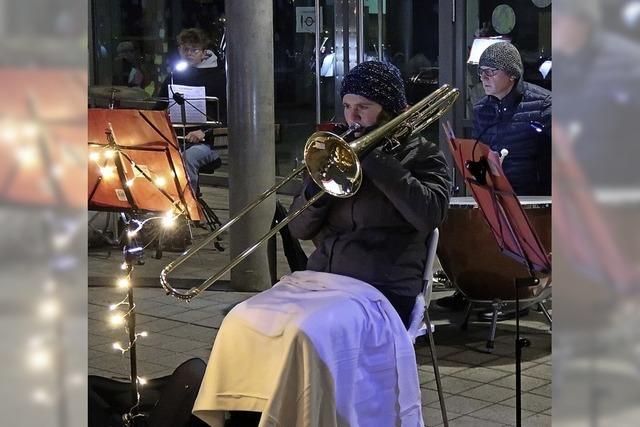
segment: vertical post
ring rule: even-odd
[[[315,0],[315,72],[316,94],[316,124],[321,123],[321,90],[320,86],[321,80],[320,67],[321,69],[320,56],[321,35],[322,29],[320,24],[321,20],[320,5],[320,0]]]
[[[357,62],[360,63],[364,61],[364,46],[365,42],[364,37],[364,0],[357,0],[357,48],[358,46],[357,55]]]
[[[335,24],[334,28],[335,50],[335,115],[336,121],[340,121],[344,119],[343,114],[342,99],[340,95],[341,86],[344,76],[351,68],[355,67],[358,63],[357,46],[358,48],[357,9],[357,0],[335,0],[334,9],[335,14],[334,19]]]
[[[242,0],[226,0],[225,5],[228,25],[226,34],[228,47],[226,56],[227,78],[229,160],[229,200],[230,218],[275,183],[275,151],[273,49],[273,2]],[[265,234],[270,227],[275,208],[275,198],[271,197],[231,228],[230,257],[235,257]],[[231,283],[233,288],[239,290],[263,290],[271,287],[267,249],[264,244],[231,271]]]
[[[383,62],[384,58],[384,41],[383,24],[384,0],[378,0],[378,14],[377,18],[378,26],[378,60]]]

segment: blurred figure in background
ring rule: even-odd
[[[554,118],[554,239],[560,243],[554,246],[554,319],[557,325],[554,332],[554,425],[635,425],[637,408],[636,391],[640,382],[639,346],[640,338],[637,333],[640,244],[637,231],[640,202],[640,182],[636,165],[640,154],[638,113],[640,109],[640,47],[634,42],[606,29],[600,3],[596,0],[558,0],[553,4],[553,54],[556,95]]]
[[[114,77],[114,84],[119,85],[133,87],[144,87],[146,84],[141,64],[141,56],[139,52],[135,47],[134,43],[130,41],[124,41],[117,44],[117,55],[115,58],[117,62],[116,67],[117,70]]]
[[[559,124],[567,128],[571,137],[579,141],[580,147],[574,151],[583,168],[588,171],[589,180],[596,185],[640,185],[637,174],[632,174],[640,154],[640,146],[637,142],[637,132],[628,130],[630,126],[637,122],[637,113],[640,109],[640,49],[637,44],[621,36],[603,30],[600,26],[601,12],[597,0],[566,0],[554,5],[553,30],[553,55],[554,67],[561,72],[559,81],[563,91],[555,117]],[[616,166],[606,168],[606,164]]]

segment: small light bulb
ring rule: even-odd
[[[128,287],[130,286],[130,282],[128,278],[127,277],[123,277],[117,280],[117,287],[123,289],[129,288]]]
[[[143,386],[147,384],[147,380],[143,377],[137,377],[139,385]]]
[[[48,320],[56,318],[59,313],[59,307],[56,301],[52,299],[42,303],[39,308],[39,312],[42,318]]]
[[[123,270],[126,270],[128,268],[128,264],[125,262],[123,262],[120,267],[122,271]]]
[[[175,218],[172,211],[169,211],[163,216],[162,223],[165,228],[170,228],[174,225],[175,219]]]
[[[98,161],[100,158],[100,153],[96,151],[92,151],[94,152],[90,152],[89,157],[90,160],[96,162],[94,161]]]
[[[115,151],[111,149],[108,149],[104,151],[105,158],[110,159],[112,159],[115,155]]]
[[[112,344],[112,348],[115,350],[122,351],[124,354],[125,350],[119,342],[115,342]]]
[[[123,324],[124,322],[124,315],[121,313],[114,313],[109,319],[110,324],[113,326],[119,326]]]
[[[109,310],[112,311],[116,309],[119,305],[117,304],[112,304],[109,306]]]
[[[127,187],[131,187],[133,185],[134,181],[134,179],[130,179],[125,182],[127,183],[125,183]]]
[[[3,129],[1,133],[1,137],[4,141],[9,142],[15,142],[15,140],[17,136],[17,134],[14,127],[10,126],[5,126],[7,127],[3,127]]]
[[[114,168],[111,166],[105,166],[100,168],[101,175],[106,179],[112,178],[114,174]]]
[[[154,182],[157,187],[162,187],[166,185],[166,180],[165,178],[160,176],[161,177],[157,177]]]
[[[42,370],[48,367],[51,361],[51,357],[49,353],[43,350],[33,351],[29,357],[29,363],[31,367],[35,370]]]
[[[142,337],[146,337],[148,336],[148,332],[147,331],[143,331],[138,334]]]
[[[27,167],[33,165],[35,162],[37,157],[35,149],[31,147],[20,147],[17,151],[17,158],[21,165]]]
[[[134,238],[137,234],[137,230],[130,230],[127,232],[127,236],[130,238]]]

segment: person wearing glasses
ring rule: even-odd
[[[522,196],[551,196],[551,127],[552,99],[551,92],[539,86],[523,81],[523,66],[520,54],[516,47],[508,42],[498,42],[486,48],[479,59],[478,72],[485,94],[474,106],[474,126],[473,137],[488,145],[492,150],[501,153],[506,149],[508,153],[501,164],[505,174],[516,194]],[[440,307],[455,311],[463,309],[468,303],[461,293],[456,291],[453,295],[439,299],[435,302]]]
[[[502,165],[504,172],[517,195],[536,196],[551,196],[551,109],[552,99],[551,92],[536,85],[522,81],[523,67],[520,55],[516,47],[508,42],[499,42],[489,46],[482,54],[479,61],[478,70],[485,94],[474,106],[474,137],[491,147],[492,151],[501,152],[504,148],[509,152]]]
[[[213,51],[208,49],[209,39],[202,29],[196,28],[188,28],[181,31],[177,38],[179,54],[182,61],[186,62],[186,67],[174,67],[172,71],[162,84],[158,94],[159,97],[171,99],[174,95],[170,84],[192,86],[204,86],[206,95],[218,97],[218,104],[220,120],[224,125],[226,121],[226,78],[224,64],[218,64],[217,58]],[[215,168],[219,167],[221,161],[219,155],[213,147],[213,136],[208,126],[199,126],[190,129],[186,136],[186,149],[183,155],[190,183],[195,192],[199,193],[198,180],[198,174],[200,169],[211,164]],[[209,120],[216,120],[216,110],[213,103],[207,102]],[[162,107],[166,108],[168,104],[163,103]]]

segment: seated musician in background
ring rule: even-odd
[[[364,157],[361,162],[364,178],[360,190],[350,198],[340,199],[325,195],[288,225],[292,235],[299,239],[313,239],[317,249],[309,257],[307,270],[327,272],[353,277],[373,285],[384,294],[394,307],[407,328],[416,297],[422,291],[422,276],[426,255],[425,242],[428,234],[442,222],[447,212],[451,182],[443,154],[435,145],[421,137],[415,137],[390,153],[383,147],[378,147]],[[403,81],[397,68],[387,63],[370,61],[359,64],[345,76],[341,89],[345,118],[348,125],[359,124],[364,130],[354,136],[359,137],[401,113],[407,106]],[[307,176],[302,192],[293,202],[292,211],[301,206],[319,190],[318,186]]]
[[[218,98],[220,121],[226,124],[226,78],[224,65],[217,62],[217,58],[213,52],[207,48],[210,40],[200,28],[189,28],[181,31],[177,38],[179,55],[188,65],[186,69],[179,71],[174,69],[162,84],[158,96],[172,98],[174,94],[170,85],[205,86],[206,96],[214,96]],[[196,193],[199,191],[197,183],[199,170],[208,165],[221,162],[219,155],[213,147],[214,139],[210,127],[202,126],[190,130],[186,135],[187,147],[183,155],[189,180]],[[209,101],[207,114],[212,120],[217,118],[213,115],[215,110]]]
[[[303,239],[314,239],[318,247],[310,257],[306,271],[298,271],[285,276],[271,288],[252,297],[234,307],[225,318],[216,337],[207,369],[194,409],[194,414],[214,426],[267,425],[349,425],[356,426],[423,425],[422,408],[415,353],[407,328],[417,295],[422,291],[422,277],[426,256],[426,238],[442,222],[447,211],[451,182],[444,157],[436,146],[419,136],[405,141],[391,153],[387,147],[375,148],[361,159],[365,178],[354,197],[345,199],[324,195],[288,225],[293,235]],[[363,126],[356,136],[362,136],[407,108],[402,78],[396,66],[379,62],[364,62],[345,75],[341,92],[347,123]],[[292,204],[292,211],[317,194],[319,188],[307,177],[301,193]],[[232,411],[230,421],[224,422],[224,411]]]
[[[474,105],[474,128],[473,137],[488,145],[493,151],[500,152],[505,149],[508,153],[502,164],[504,172],[516,194],[520,196],[551,196],[551,128],[552,96],[550,91],[522,80],[523,66],[520,54],[516,47],[508,42],[498,42],[486,48],[479,59],[478,72],[486,95]],[[441,307],[460,311],[467,305],[466,298],[457,290],[454,295],[436,300],[436,304]]]

